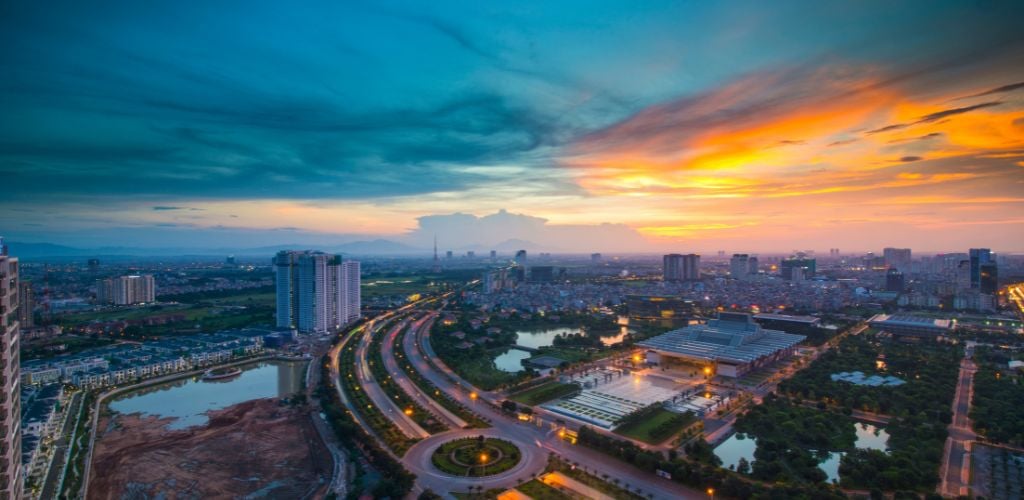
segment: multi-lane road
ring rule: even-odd
[[[403,422],[410,419],[389,401],[366,366],[369,338],[380,328],[384,321],[393,318],[400,321],[387,331],[381,345],[388,373],[393,381],[422,406],[433,412],[454,429],[424,438],[411,447],[400,460],[412,472],[417,475],[416,492],[428,489],[441,494],[451,492],[468,491],[470,487],[497,488],[512,487],[543,471],[551,452],[569,461],[581,464],[590,472],[599,476],[606,474],[652,498],[669,499],[703,499],[706,494],[654,475],[594,450],[570,444],[559,437],[559,429],[552,425],[540,425],[511,418],[497,407],[498,394],[479,390],[460,378],[433,354],[427,335],[437,313],[431,311],[424,315],[414,314],[410,307],[399,312],[388,313],[372,322],[362,331],[356,361],[360,384],[379,408],[386,408],[385,402],[393,406],[384,414],[404,431],[416,429]],[[522,459],[514,468],[501,474],[482,478],[455,477],[441,472],[432,465],[430,458],[434,450],[443,443],[461,437],[478,435],[493,436],[514,442],[522,450]],[[392,355],[399,345],[413,368],[440,390],[492,425],[486,429],[461,429],[457,424],[460,419],[445,410],[404,375]],[[337,366],[340,351],[347,339],[330,351],[333,381],[340,390]],[[372,431],[357,415],[357,421],[373,435]]]
[[[942,468],[942,480],[939,493],[949,496],[956,496],[967,495],[970,487],[970,459],[971,449],[977,436],[971,428],[969,417],[970,408],[973,391],[973,377],[977,370],[972,358],[972,350],[969,346],[965,352],[965,357],[961,362],[958,382],[953,405],[953,418],[951,423],[948,427],[949,436],[946,443]]]

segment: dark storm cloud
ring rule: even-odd
[[[895,139],[886,142],[889,144],[893,144],[911,142],[922,141],[940,137],[944,134],[937,132],[931,133],[916,137],[901,139]]]
[[[956,100],[966,99],[1010,92],[1019,89],[1024,88],[1024,82],[1019,82],[1017,83],[1009,84],[998,87],[979,93],[958,98]]]
[[[974,105],[949,109],[925,115],[920,117],[915,121],[908,123],[890,125],[866,132],[869,135],[906,128],[914,125],[935,122],[953,116],[966,113],[980,109],[997,106],[1002,102],[986,102]]]
[[[0,67],[12,76],[0,82],[7,117],[0,125],[0,170],[18,196],[186,195],[197,197],[357,198],[410,195],[469,188],[488,179],[484,175],[461,172],[462,167],[512,162],[528,168],[536,161],[537,150],[557,144],[568,131],[545,110],[528,101],[485,88],[451,88],[419,96],[391,99],[384,93],[365,95],[374,101],[356,100],[347,71],[358,72],[367,61],[351,62],[351,51],[338,51],[338,61],[311,61],[311,67],[302,66],[303,55],[291,41],[273,49],[289,51],[286,62],[308,73],[276,71],[272,65],[280,62],[246,45],[232,46],[233,41],[197,42],[204,50],[191,57],[179,57],[178,34],[158,29],[146,46],[125,42],[136,28],[120,27],[123,32],[83,32],[73,23],[54,22],[75,42],[66,48],[29,29],[47,24],[23,5],[15,14],[25,16],[24,35],[5,51]],[[420,16],[415,22],[427,24],[465,49],[492,61],[497,59],[453,24]],[[16,123],[46,124],[44,129],[27,132]],[[409,73],[409,82],[422,79],[420,75]],[[331,40],[331,46],[344,45],[343,40]],[[67,182],[48,182],[57,175]]]

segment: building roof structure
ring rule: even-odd
[[[720,313],[718,319],[710,320],[706,325],[694,325],[672,331],[638,343],[640,346],[667,354],[719,362],[750,363],[760,358],[772,355],[782,350],[789,349],[805,339],[805,336],[789,334],[776,330],[765,329],[753,322],[750,315],[739,313]]]

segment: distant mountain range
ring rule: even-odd
[[[335,245],[295,244],[253,247],[221,248],[169,247],[152,248],[116,246],[91,248],[81,248],[49,243],[8,242],[10,254],[26,260],[51,259],[70,260],[95,257],[118,258],[147,257],[228,256],[269,256],[281,250],[296,249],[311,249],[334,253],[366,256],[431,255],[433,249],[417,247],[385,239],[364,241],[356,241]],[[517,239],[510,239],[491,246],[481,245],[469,245],[451,249],[460,253],[469,250],[475,251],[483,258],[491,249],[505,255],[513,254],[519,250],[524,249],[531,253],[542,251],[559,251],[529,241]],[[443,254],[448,248],[438,248],[439,252]]]
[[[79,248],[47,243],[8,242],[9,253],[22,259],[61,258],[117,257],[197,256],[214,256],[233,255],[244,256],[271,255],[281,250],[292,249],[313,249],[336,253],[359,255],[408,255],[429,253],[431,251],[388,240],[378,239],[370,241],[358,241],[335,245],[306,245],[300,244],[282,245],[248,248],[162,248],[116,247]]]

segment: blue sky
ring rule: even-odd
[[[214,230],[278,237],[274,228],[318,236],[424,238],[420,217],[462,212],[482,216],[504,209],[544,218],[549,226],[592,226],[597,239],[603,222],[629,228],[631,247],[696,246],[710,240],[736,244],[753,230],[779,236],[764,249],[853,244],[855,235],[881,236],[864,249],[913,238],[937,249],[968,245],[980,234],[1001,233],[990,246],[1022,251],[1020,219],[1006,215],[1021,208],[1024,123],[1021,118],[1024,72],[1024,4],[1009,2],[310,2],[298,6],[272,2],[99,2],[8,2],[0,8],[0,105],[0,173],[5,185],[0,203],[0,229],[12,239],[82,243],[82,233],[137,240],[161,231],[202,244]],[[813,231],[777,215],[828,206]],[[890,235],[871,228],[884,214],[906,221]],[[850,217],[846,206],[866,201],[886,209]],[[906,125],[906,136],[865,135],[892,125]],[[842,123],[806,112],[844,102],[826,113]],[[567,246],[550,232],[535,235],[560,248]],[[942,197],[972,200],[952,211]],[[829,186],[829,193],[811,192],[808,185]],[[769,191],[802,193],[795,196],[765,196]],[[769,150],[777,145],[794,150],[781,155]],[[848,150],[827,146],[848,141]]]

